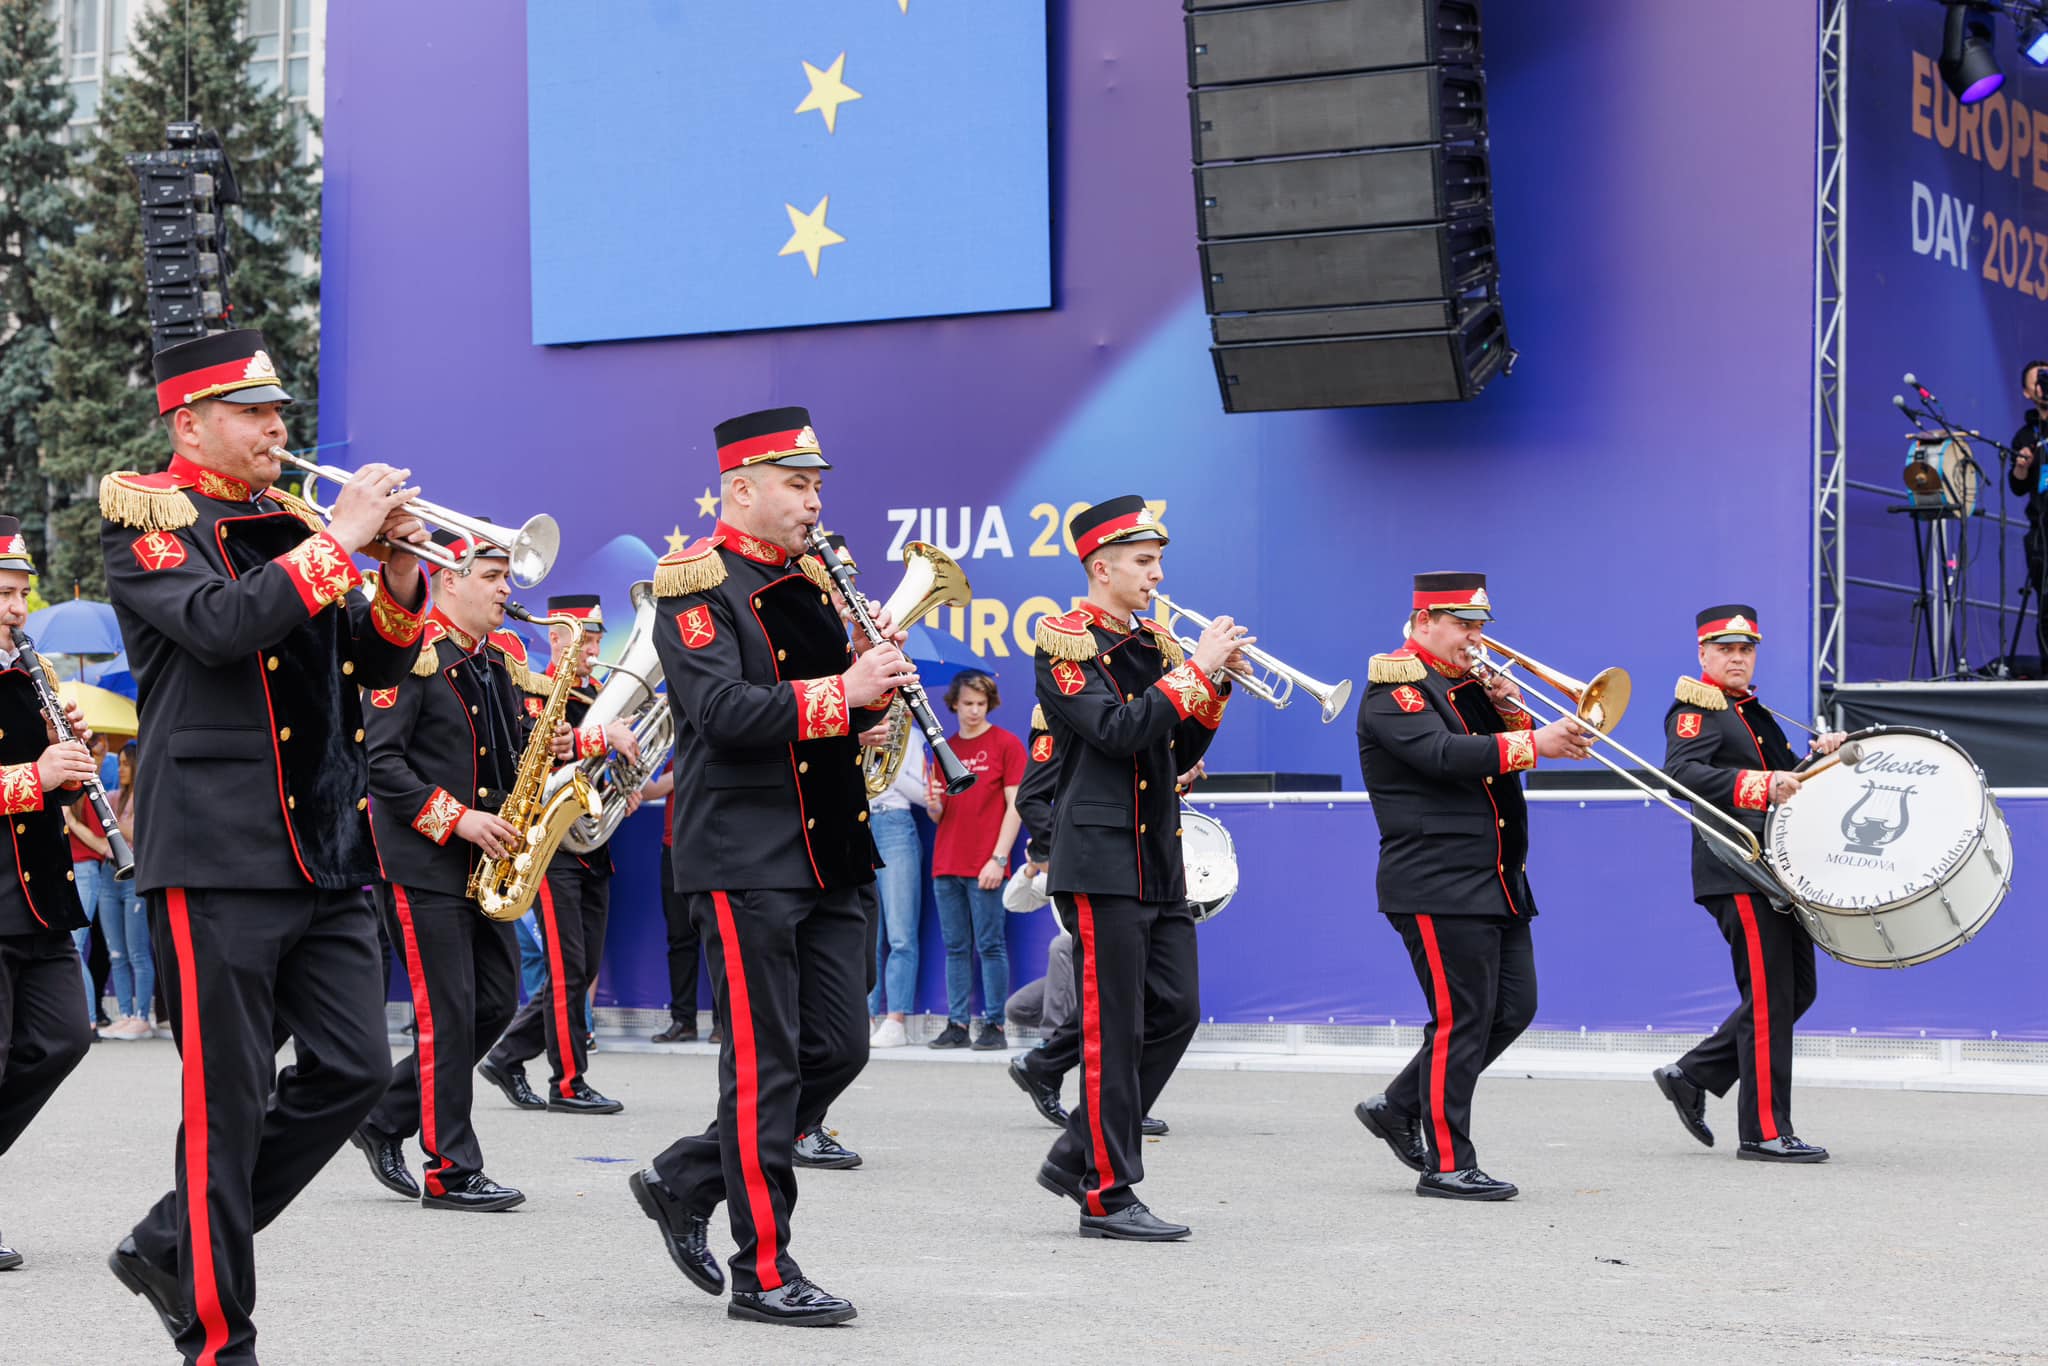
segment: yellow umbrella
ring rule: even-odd
[[[87,725],[93,732],[111,737],[132,738],[138,734],[138,718],[134,703],[117,693],[74,680],[59,683],[59,692],[62,699],[79,707]]]

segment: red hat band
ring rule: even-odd
[[[1705,642],[1717,636],[1730,635],[1744,636],[1753,641],[1760,641],[1760,631],[1756,621],[1737,613],[1731,617],[1702,624],[1699,628],[1698,634],[1700,641]]]
[[[1413,595],[1413,610],[1485,610],[1490,612],[1490,601],[1484,587],[1440,591],[1415,591]]]
[[[258,352],[254,357],[240,358],[206,367],[167,379],[156,386],[161,414],[194,402],[242,389],[278,383],[278,378],[266,353]]]
[[[1139,530],[1153,531],[1163,542],[1166,538],[1165,528],[1159,524],[1151,508],[1145,507],[1120,517],[1114,518],[1092,528],[1076,540],[1077,557],[1085,560],[1103,545],[1125,537]]]
[[[739,439],[719,448],[719,469],[723,473],[756,463],[801,453],[818,454],[820,447],[815,432],[810,426],[770,433]]]

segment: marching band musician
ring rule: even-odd
[[[1738,1159],[1793,1163],[1823,1163],[1829,1152],[1796,1138],[1789,1119],[1794,1023],[1812,1005],[1817,989],[1813,941],[1795,919],[1764,902],[1750,884],[1715,857],[1697,828],[1693,835],[1692,872],[1694,899],[1714,916],[1730,948],[1740,1003],[1715,1031],[1675,1063],[1655,1070],[1652,1077],[1690,1135],[1709,1147],[1715,1142],[1705,1116],[1705,1091],[1722,1097],[1738,1080]],[[1666,717],[1666,772],[1761,836],[1769,808],[1797,794],[1796,759],[1778,723],[1752,689],[1760,632],[1756,610],[1747,604],[1726,604],[1699,611],[1696,620],[1701,678],[1681,678]],[[1846,740],[1844,733],[1820,735],[1811,746],[1817,754],[1833,753]]]
[[[26,622],[34,565],[16,517],[0,515],[0,813],[14,823],[13,838],[0,847],[0,1155],[5,1153],[88,1051],[93,1038],[88,1015],[81,1010],[78,963],[70,932],[88,923],[77,894],[60,806],[78,796],[96,769],[86,742],[90,737],[75,706],[66,707],[74,734],[86,737],[58,743],[12,633]],[[0,1271],[23,1265],[24,1257],[0,1240]]]
[[[608,1114],[622,1111],[623,1104],[596,1091],[587,1081],[586,999],[602,959],[614,867],[607,845],[581,854],[561,845],[552,856],[537,896],[547,988],[530,996],[480,1066],[478,1072],[502,1090],[516,1107],[574,1113]],[[565,726],[570,733],[557,736],[556,758],[574,763],[612,751],[637,764],[640,751],[630,722],[621,718],[603,726],[582,724],[595,698],[588,686],[605,631],[600,600],[595,594],[550,596],[546,614],[571,616],[583,624],[580,633],[558,623],[549,627],[551,658],[545,677],[552,680],[561,669],[575,668],[578,681],[567,702]],[[533,1094],[523,1064],[545,1051],[550,1065],[550,1083],[545,1101]],[[623,797],[629,817],[642,801],[638,788]],[[529,712],[539,714],[540,698],[528,697]]]
[[[729,1317],[763,1322],[818,1326],[850,1320],[856,1308],[806,1279],[789,1253],[790,1215],[796,1195],[792,1140],[802,1116],[820,1116],[860,1071],[867,1058],[865,997],[874,959],[870,932],[876,863],[857,737],[883,722],[894,690],[917,676],[895,643],[849,642],[825,567],[803,550],[818,516],[825,460],[805,409],[780,407],[735,418],[716,428],[723,515],[714,535],[662,558],[656,570],[657,646],[675,723],[674,809],[690,816],[674,825],[674,872],[720,984],[716,999],[721,1042],[718,1116],[704,1133],[681,1138],[629,1183],[685,1277],[708,1293],[719,1294],[725,1279],[705,1243],[709,1214],[726,1199],[735,1244]],[[897,643],[902,637],[885,618],[876,624]]]
[[[1155,1216],[1132,1189],[1143,1177],[1141,1123],[1167,1083],[1199,1023],[1199,988],[1194,916],[1185,894],[1175,777],[1200,759],[1217,732],[1230,689],[1226,671],[1249,636],[1225,616],[1206,626],[1191,658],[1155,619],[1139,617],[1160,581],[1167,531],[1141,497],[1113,498],[1076,514],[1068,527],[1089,581],[1088,596],[1073,613],[1042,618],[1037,629],[1036,692],[1049,727],[1055,775],[1048,883],[1062,922],[1075,939],[1074,970],[1081,1003],[1081,1095],[1036,1178],[1042,1186],[1079,1204],[1082,1236],[1148,1241],[1185,1239],[1191,1229]]]
[[[510,562],[504,549],[483,541],[468,571],[436,570],[433,603],[418,660],[400,685],[368,693],[373,830],[387,886],[382,890],[393,942],[404,961],[415,1010],[416,1049],[388,1070],[389,1086],[352,1138],[381,1185],[430,1209],[488,1212],[513,1208],[525,1195],[486,1177],[472,1118],[475,1066],[517,1006],[517,950],[514,925],[484,916],[468,889],[479,856],[502,857],[520,841],[520,831],[496,813],[516,778],[528,726],[524,703],[525,651],[517,637],[503,628]],[[427,1157],[422,1183],[415,1183],[405,1163],[404,1140],[416,1134]],[[433,538],[457,557],[470,548],[464,538],[439,530]]]
[[[1545,758],[1585,758],[1592,742],[1583,727],[1565,718],[1539,728],[1519,705],[1520,689],[1504,676],[1473,677],[1472,661],[1491,610],[1483,573],[1428,573],[1415,575],[1407,647],[1372,659],[1358,726],[1361,769],[1380,830],[1377,901],[1406,946],[1430,1012],[1421,1048],[1384,1092],[1356,1106],[1357,1118],[1419,1176],[1417,1195],[1466,1200],[1506,1200],[1519,1190],[1481,1171],[1470,1135],[1472,1097],[1480,1074],[1531,1022],[1536,1006],[1536,979],[1529,921],[1537,912],[1526,874],[1529,823],[1519,775]]]
[[[367,810],[367,760],[358,687],[389,688],[404,679],[417,654],[427,590],[413,555],[393,548],[373,602],[351,557],[380,535],[399,547],[422,536],[403,469],[367,464],[342,486],[326,519],[275,489],[288,402],[259,332],[242,329],[181,342],[153,357],[158,401],[175,453],[164,472],[108,474],[100,486],[104,571],[138,685],[142,752],[151,756],[138,796],[137,891],[148,899],[163,985],[184,1067],[175,1184],[111,1255],[113,1274],[157,1311],[187,1362],[254,1362],[254,1238],[320,1170],[379,1098],[390,1072],[375,914],[364,887],[378,878]],[[293,1037],[297,1065],[276,1072],[278,1037]]]

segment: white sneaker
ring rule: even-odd
[[[152,1037],[152,1030],[147,1022],[132,1016],[121,1019],[101,1032],[101,1038],[124,1041],[133,1041]]]
[[[872,1036],[870,1042],[871,1049],[903,1047],[908,1043],[905,1022],[887,1017]]]

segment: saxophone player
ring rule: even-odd
[[[587,1083],[585,1002],[602,958],[614,868],[608,848],[602,845],[584,854],[559,846],[550,861],[536,900],[544,953],[545,987],[531,995],[477,1070],[518,1108],[605,1115],[623,1110],[622,1103],[599,1093]],[[630,763],[639,762],[639,747],[629,720],[620,719],[603,726],[582,724],[595,698],[589,686],[604,631],[601,603],[597,595],[559,595],[548,598],[547,615],[574,618],[582,630],[558,624],[549,626],[551,660],[545,675],[551,680],[568,670],[575,674],[564,721],[553,740],[556,759],[574,763],[613,751]],[[546,1051],[551,1076],[545,1100],[533,1094],[523,1064]],[[642,799],[637,789],[625,796],[629,816]],[[539,698],[529,698],[529,711],[537,710]]]
[[[386,884],[382,891],[392,939],[404,961],[417,1019],[416,1050],[394,1066],[384,1095],[352,1137],[380,1184],[429,1208],[483,1212],[510,1209],[525,1196],[486,1177],[471,1115],[475,1067],[489,1043],[505,1029],[517,1005],[517,951],[513,924],[484,917],[467,891],[478,856],[503,857],[520,833],[494,812],[514,783],[530,722],[524,705],[525,649],[503,628],[509,566],[505,551],[484,542],[469,571],[437,570],[420,655],[400,686],[367,693],[372,827]],[[422,1182],[415,1183],[406,1164],[403,1141],[416,1133],[427,1158]],[[435,540],[457,556],[469,547],[455,535],[436,531]]]

